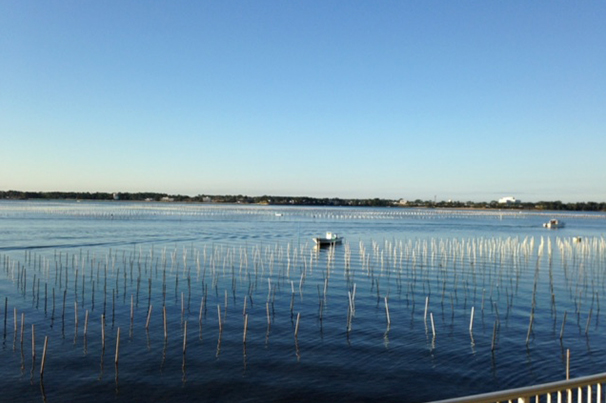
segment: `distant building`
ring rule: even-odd
[[[503,197],[499,199],[498,203],[501,204],[511,205],[512,204],[520,204],[521,202],[521,200],[517,200],[516,198],[511,196],[506,196],[508,197]]]
[[[113,193],[113,199],[115,200],[119,200],[120,198],[119,193]]]
[[[400,199],[398,202],[399,205],[404,206],[408,204],[408,201],[404,199]]]

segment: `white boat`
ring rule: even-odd
[[[546,228],[553,229],[563,228],[565,226],[564,222],[559,221],[556,219],[552,219],[546,223],[545,223],[542,225]]]
[[[341,243],[343,238],[334,233],[330,232],[327,232],[325,237],[317,237],[313,238],[315,245],[319,247],[332,245],[339,244]]]

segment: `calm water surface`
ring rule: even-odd
[[[3,401],[253,401],[377,401],[422,402],[564,379],[566,350],[571,350],[571,377],[602,373],[606,356],[604,305],[606,278],[606,214],[566,214],[484,211],[200,205],[114,202],[65,202],[1,201],[0,206],[0,305],[2,333],[0,380]],[[333,249],[315,250],[311,238],[327,231],[343,234],[345,242]],[[554,217],[566,222],[565,229],[547,230],[541,224]],[[49,339],[43,382],[39,376],[44,338]],[[120,332],[119,364],[115,365],[118,328]],[[102,341],[102,315],[105,319],[105,348]],[[166,309],[166,338],[162,309]]]

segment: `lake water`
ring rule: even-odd
[[[1,401],[95,402],[168,401],[265,401],[423,402],[565,379],[567,349],[571,353],[571,378],[603,372],[606,353],[604,306],[606,279],[606,214],[588,213],[440,210],[384,208],[326,208],[111,202],[0,201],[0,308],[3,330],[0,373]],[[345,236],[345,242],[332,249],[315,250],[312,239],[328,231]],[[555,217],[566,223],[564,229],[547,230],[541,224]],[[40,372],[45,336],[49,340],[42,382]],[[120,329],[119,362],[115,365],[118,329]],[[32,324],[35,344],[32,356]]]

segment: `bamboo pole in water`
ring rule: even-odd
[[[496,346],[496,340],[497,326],[497,322],[496,319],[493,328],[492,342],[491,347],[491,351],[494,351]]]
[[[220,304],[217,305],[218,316],[219,328],[220,332],[222,332],[222,326],[221,313]]]
[[[569,380],[570,378],[570,349],[567,349],[566,352],[566,380]]]
[[[298,313],[297,316],[295,328],[295,332],[294,334],[295,338],[297,338],[298,334],[300,318],[300,313]]]
[[[35,326],[36,325],[32,324],[32,359],[32,363],[35,363],[35,359],[36,355],[35,350]],[[33,371],[33,368],[32,369]]]
[[[102,346],[102,350],[105,350],[105,316],[103,313],[101,316],[101,330]]]
[[[528,345],[529,344],[530,336],[532,332],[532,328],[534,319],[534,312],[531,312],[529,326],[527,334],[526,345]]]
[[[79,324],[78,317],[78,305],[76,300],[74,303],[74,309],[75,327],[75,333],[77,336],[78,324]]]
[[[390,322],[390,317],[388,303],[387,297],[384,298],[385,307],[387,322],[388,326],[390,325],[391,321]]]
[[[83,334],[86,339],[87,334],[88,320],[89,316],[89,312],[87,309],[85,312],[85,318],[84,329]]]
[[[200,314],[198,316],[198,322],[202,327],[202,313],[204,310],[204,297],[202,297],[202,300],[200,302]]]
[[[152,311],[153,307],[151,304],[149,306],[145,329],[147,330],[149,329],[149,325]]]
[[[166,306],[163,306],[163,315],[164,333],[164,339],[167,340],[167,325],[166,310]]]
[[[44,374],[45,364],[47,354],[48,336],[45,336],[43,351],[42,360],[41,359],[40,375],[42,381],[42,379]]]
[[[589,334],[588,333],[590,323],[591,319],[592,313],[593,308],[590,308],[585,329],[585,335]]]
[[[120,327],[118,327],[117,332],[116,344],[115,357],[115,365],[118,366],[119,358],[119,354],[120,336]]]
[[[21,328],[20,335],[20,341],[21,345],[23,345],[24,333],[24,313],[22,313],[21,316],[21,325],[20,330]]]
[[[6,338],[6,328],[7,324],[8,306],[8,297],[5,297],[5,301],[4,318],[4,338]]]
[[[472,307],[471,312],[470,320],[470,324],[469,329],[470,335],[472,335],[473,331],[474,313],[475,307]]]
[[[186,353],[187,345],[187,321],[184,322],[184,327],[183,344],[183,355],[187,354]]]
[[[244,318],[244,324],[243,339],[243,343],[246,344],[247,331],[248,321],[248,314],[246,314]]]

